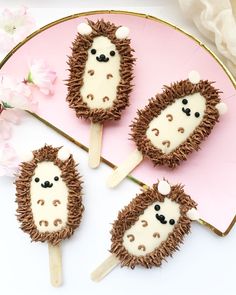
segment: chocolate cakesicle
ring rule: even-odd
[[[197,204],[184,191],[182,185],[175,185],[171,186],[167,181],[162,180],[148,189],[144,190],[131,201],[130,204],[120,211],[111,231],[111,245],[110,252],[112,253],[91,275],[92,280],[99,281],[115,267],[119,264],[132,268],[138,265],[148,268],[155,266],[160,266],[164,260],[178,250],[186,235],[190,232],[191,224],[191,220],[198,220],[199,216],[196,208]]]
[[[131,126],[131,136],[137,147],[137,149],[130,155],[126,161],[116,168],[109,178],[107,183],[109,187],[113,187],[117,185],[146,157],[152,161],[154,165],[164,165],[173,168],[179,165],[182,161],[187,160],[188,155],[195,150],[199,150],[201,142],[208,136],[219,119],[219,115],[225,113],[227,109],[225,104],[220,102],[219,91],[212,86],[212,83],[207,80],[200,80],[200,75],[195,71],[189,72],[189,79],[174,83],[169,86],[165,86],[162,93],[149,100],[149,104],[143,109],[138,111],[138,116],[134,120]]]
[[[71,108],[75,110],[77,117],[91,120],[89,154],[89,163],[90,167],[94,168],[98,166],[100,162],[100,157],[102,137],[102,127],[104,122],[108,120],[116,120],[120,119],[122,110],[129,105],[129,96],[132,89],[131,82],[133,78],[133,64],[135,60],[132,54],[133,49],[130,46],[130,39],[128,39],[129,29],[123,26],[117,27],[114,23],[106,22],[102,19],[95,22],[88,20],[88,23],[80,23],[78,26],[78,33],[75,40],[72,45],[72,54],[69,58],[69,65],[70,75],[67,83],[68,89],[67,100]]]
[[[76,164],[72,156],[64,147],[60,148],[55,148],[46,144],[44,147],[30,153],[21,164],[19,174],[16,180],[16,201],[18,206],[17,211],[17,218],[21,225],[21,229],[30,235],[32,241],[48,242],[49,248],[49,256],[51,279],[52,285],[58,286],[62,283],[61,270],[61,263],[60,244],[62,240],[71,237],[77,227],[79,226],[84,208],[82,202],[81,192],[82,188],[80,176],[76,168]]]

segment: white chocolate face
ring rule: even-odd
[[[117,94],[117,87],[120,81],[120,55],[116,49],[115,45],[110,41],[110,39],[104,36],[98,36],[100,37],[95,37],[92,45],[88,53],[88,58],[86,63],[85,70],[83,77],[83,85],[81,88],[81,93],[83,101],[87,103],[88,107],[92,109],[97,108],[107,109],[112,107],[113,102],[116,98]]]
[[[129,229],[125,233],[123,239],[123,245],[130,254],[137,256],[142,256],[146,255],[150,253],[160,246],[161,243],[167,239],[169,234],[173,231],[175,224],[177,223],[180,216],[180,205],[166,197],[163,202],[156,202],[151,205],[145,209],[143,214],[139,216],[138,221]]]
[[[35,170],[31,181],[30,188],[31,202],[31,206],[34,222],[39,232],[53,232],[61,230],[62,228],[66,226],[67,218],[67,213],[68,189],[66,183],[62,180],[61,175],[61,169],[52,162],[47,162],[45,161],[38,164]]]
[[[167,154],[171,152],[188,139],[188,138],[200,124],[203,118],[206,107],[206,101],[204,97],[199,93],[194,94],[190,95],[177,99],[173,104],[169,105],[166,109],[162,110],[159,116],[154,118],[150,123],[148,128],[146,132],[147,137],[156,148],[160,149],[163,153]]]

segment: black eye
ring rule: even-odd
[[[197,119],[200,115],[200,113],[199,112],[195,112],[195,116]]]
[[[188,100],[187,99],[183,99],[182,102],[185,106],[188,102]]]
[[[35,179],[35,182],[39,182],[40,180],[37,176]]]
[[[174,225],[175,224],[175,220],[174,219],[170,219],[169,222],[170,225]]]
[[[110,55],[113,56],[115,56],[115,51],[110,51]]]
[[[91,49],[91,54],[96,54],[96,49]]]
[[[160,210],[160,206],[159,205],[155,205],[154,209],[157,211],[159,211]]]
[[[58,181],[59,179],[58,175],[57,177],[56,175],[54,178],[55,181]]]

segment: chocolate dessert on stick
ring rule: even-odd
[[[21,164],[19,174],[16,180],[16,201],[18,205],[17,212],[17,218],[21,225],[21,229],[30,235],[32,241],[48,242],[49,254],[49,261],[51,281],[53,286],[60,286],[62,282],[62,269],[60,245],[61,241],[69,237],[73,234],[75,229],[79,226],[84,208],[82,202],[81,189],[82,191],[80,176],[76,168],[76,164],[72,156],[64,147],[60,148],[55,148],[47,145],[42,148],[34,151],[27,156]]]
[[[90,119],[91,123],[89,142],[89,167],[94,168],[99,167],[102,142],[102,128],[105,121],[120,119],[121,113],[129,103],[129,96],[132,89],[131,85],[134,59],[132,53],[133,49],[130,46],[130,39],[128,39],[129,29],[123,26],[118,27],[114,24],[103,20],[99,20],[95,22],[88,20],[88,23],[82,23],[78,25],[78,33],[72,45],[72,54],[69,59],[70,74],[67,85],[68,89],[67,101],[69,102],[69,106],[74,109],[78,118]]]
[[[119,212],[117,220],[113,223],[113,227],[111,231],[111,239],[112,243],[110,251],[112,253],[91,275],[92,280],[99,281],[109,273],[113,268],[119,264],[132,268],[138,265],[148,268],[155,266],[160,266],[164,260],[178,250],[186,235],[190,232],[191,220],[198,220],[199,216],[196,208],[197,204],[184,192],[182,185],[175,185],[171,186],[167,181],[163,180],[155,184],[150,188],[144,190],[131,201],[129,205]]]
[[[187,160],[187,156],[195,150],[199,150],[201,142],[208,136],[216,123],[219,119],[219,115],[225,113],[227,109],[225,104],[220,102],[219,91],[212,86],[212,83],[207,80],[200,80],[200,75],[195,71],[189,72],[189,79],[174,83],[169,86],[165,86],[162,93],[149,100],[149,104],[143,109],[138,111],[138,116],[134,120],[131,126],[131,136],[137,147],[137,148],[128,158],[115,169],[108,179],[107,184],[110,187],[115,187],[146,157],[152,161],[155,165],[164,165],[173,168],[179,165],[182,161]]]

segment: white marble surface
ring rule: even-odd
[[[56,146],[65,145],[70,148],[78,162],[80,171],[84,176],[84,199],[85,211],[80,228],[70,240],[64,242],[62,247],[63,257],[63,273],[64,285],[58,289],[51,287],[49,283],[48,256],[47,245],[39,243],[30,243],[29,237],[20,230],[15,215],[15,189],[10,178],[0,178],[0,194],[2,201],[0,208],[2,238],[0,249],[0,294],[8,295],[12,294],[27,295],[46,295],[61,294],[72,295],[77,294],[88,295],[92,294],[115,295],[134,293],[138,295],[146,293],[158,294],[205,295],[213,295],[223,294],[232,295],[236,294],[235,276],[236,246],[235,227],[228,236],[221,238],[198,224],[193,224],[192,232],[186,239],[179,252],[160,268],[154,268],[150,270],[139,268],[132,270],[118,267],[106,278],[100,283],[93,283],[89,276],[91,271],[102,261],[107,257],[110,244],[110,224],[116,217],[118,210],[124,206],[139,191],[139,187],[126,179],[119,188],[113,190],[106,188],[104,180],[110,172],[110,168],[102,164],[98,170],[89,170],[87,163],[87,154],[30,116],[27,116],[21,125],[14,128],[12,143],[20,150],[37,148],[45,143],[50,143]],[[205,42],[192,24],[183,17],[176,1],[141,0],[137,1],[46,1],[29,0],[25,1],[1,0],[0,8],[24,4],[30,7],[39,27],[61,17],[82,11],[101,9],[115,9],[136,11],[154,15],[167,20],[183,28]]]

